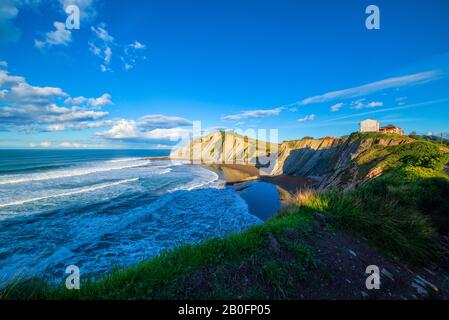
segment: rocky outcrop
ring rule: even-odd
[[[270,162],[270,157],[278,155],[279,145],[265,142],[237,134],[233,132],[227,132],[219,131],[195,140],[185,147],[174,150],[170,155],[170,158],[175,159],[189,160],[194,163],[209,164],[251,164],[261,166],[259,167],[269,166]],[[266,170],[271,172],[271,169]]]
[[[276,176],[280,175],[309,177],[318,181],[318,189],[327,189],[335,187],[342,189],[347,189],[355,187],[382,174],[382,170],[375,168],[364,175],[360,176],[359,168],[354,161],[365,152],[377,145],[388,146],[408,143],[415,140],[405,136],[396,136],[377,134],[354,134],[345,138],[328,137],[321,139],[305,138],[301,140],[286,141],[281,144],[269,144],[253,139],[241,136],[231,132],[216,132],[192,142],[186,147],[175,150],[170,156],[171,158],[189,160],[199,163],[216,164],[224,163],[231,164],[255,164],[263,168],[266,174]]]
[[[380,135],[372,137],[370,135],[358,134],[354,134],[346,138],[337,138],[329,137],[322,139],[306,139],[285,142],[281,145],[278,160],[271,174],[276,175],[282,174],[287,175],[313,177],[319,181],[319,189],[328,189],[334,187],[345,189],[351,188],[359,185],[381,174],[376,168],[365,176],[360,177],[358,168],[354,160],[367,151],[376,145],[388,146],[411,142],[414,140],[407,137],[397,137],[393,138],[386,136],[384,138]]]

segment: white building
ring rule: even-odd
[[[360,132],[379,132],[380,128],[380,124],[378,121],[370,119],[366,119],[368,120],[361,121],[360,124]]]

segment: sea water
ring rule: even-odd
[[[82,276],[98,277],[114,269],[132,265],[182,244],[194,244],[213,237],[221,237],[233,232],[239,232],[262,221],[250,214],[246,202],[230,188],[224,188],[217,174],[200,166],[187,164],[181,161],[151,160],[147,157],[164,156],[164,151],[134,150],[0,150],[0,285],[22,278],[36,276],[59,281],[65,276],[65,268],[70,265],[79,266]]]

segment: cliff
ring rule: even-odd
[[[372,133],[356,133],[346,138],[335,138],[329,137],[322,139],[306,139],[295,141],[289,141],[285,142],[280,146],[278,159],[271,174],[274,175],[282,175],[305,176],[314,178],[319,181],[319,189],[328,189],[333,187],[337,187],[341,189],[347,189],[355,187],[381,174],[380,168],[375,167],[364,174],[362,172],[359,159],[365,154],[371,150],[412,142],[414,140],[405,136],[391,135]]]
[[[188,160],[195,163],[210,164],[252,164],[261,167],[270,162],[270,157],[278,154],[279,145],[265,142],[265,141],[258,140],[232,132],[218,131],[195,140],[194,140],[185,147],[179,148],[173,151],[170,155],[170,159]]]
[[[252,164],[262,167],[265,174],[276,176],[282,175],[308,177],[318,180],[319,189],[328,189],[334,187],[342,189],[349,189],[357,186],[373,178],[382,174],[382,170],[375,166],[366,172],[366,166],[362,167],[359,158],[371,150],[412,142],[416,140],[405,136],[375,133],[355,133],[345,138],[338,138],[328,137],[321,139],[305,138],[301,140],[287,141],[280,144],[271,144],[238,135],[232,132],[216,132],[191,142],[187,147],[178,149],[171,153],[170,157],[174,159],[182,159],[194,161],[198,163],[217,164],[223,163]]]

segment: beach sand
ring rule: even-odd
[[[306,177],[287,176],[283,175],[275,176],[259,175],[260,171],[255,165],[235,164],[216,164],[207,166],[209,168],[222,173],[222,176],[226,181],[228,185],[233,185],[253,181],[261,181],[273,184],[292,194],[294,194],[302,189],[308,189],[317,187],[317,181],[313,179]]]

